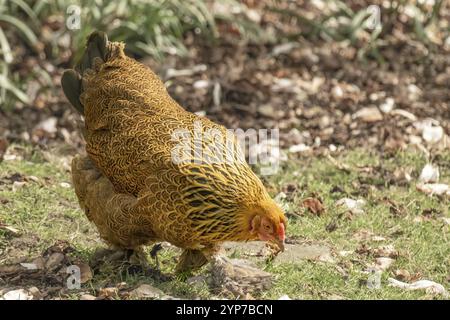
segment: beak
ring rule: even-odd
[[[280,252],[284,252],[285,250],[285,241],[280,239],[275,239],[273,240],[274,242],[278,247],[280,251]]]

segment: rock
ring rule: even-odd
[[[130,298],[139,299],[160,299],[165,296],[166,296],[164,292],[161,290],[148,284],[142,284],[137,288],[131,291],[130,294]]]
[[[438,196],[445,195],[450,196],[450,186],[446,184],[440,183],[430,183],[424,184],[420,183],[416,185],[416,189],[427,194],[432,195],[440,195]]]
[[[80,296],[80,300],[97,300],[97,297],[94,296],[89,294],[84,294]]]
[[[237,297],[244,297],[248,294],[257,293],[269,289],[272,285],[272,276],[270,273],[260,270],[252,265],[250,265],[248,261],[237,259],[230,259],[223,256],[217,256],[210,267],[211,279],[211,287],[219,290],[228,292]]]
[[[293,244],[287,243],[285,246],[285,251],[278,254],[273,261],[274,264],[289,263],[297,263],[301,260],[310,260],[328,262],[334,262],[330,248],[326,246],[317,244]],[[250,257],[256,257],[262,259],[267,258],[266,251],[267,253],[266,243],[261,241],[249,241],[244,243],[238,242],[226,242],[223,247],[227,251],[229,255],[237,252]]]

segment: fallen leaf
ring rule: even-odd
[[[410,272],[405,269],[397,269],[394,273],[397,279],[402,281],[406,280],[410,280],[411,279],[411,275]]]
[[[28,270],[37,270],[38,268],[36,264],[32,263],[21,263],[19,264]]]
[[[447,184],[437,183],[430,183],[424,184],[420,183],[416,185],[417,190],[418,190],[425,193],[429,195],[440,195],[438,196],[445,195],[450,196],[450,188]]]
[[[319,199],[313,198],[307,198],[302,201],[302,206],[308,209],[314,214],[319,216],[323,213],[325,209],[322,203]]]
[[[0,229],[3,230],[7,231],[9,233],[14,236],[20,236],[21,234],[19,230],[11,226],[10,226],[3,224],[0,221]]]
[[[17,289],[19,290],[14,290],[6,292],[3,296],[3,299],[6,300],[32,300],[33,298],[33,296],[29,294],[26,290],[22,289]]]
[[[412,113],[402,109],[395,109],[389,114],[394,115],[398,115],[410,120],[411,121],[416,121],[417,119],[417,117],[413,114]]]
[[[398,256],[399,255],[397,250],[391,245],[387,245],[385,246],[381,246],[373,250],[374,255],[377,257],[382,257],[397,258]]]
[[[75,264],[80,268],[80,280],[81,284],[83,284],[91,280],[93,277],[92,271],[89,265],[84,263],[79,263]]]
[[[357,111],[352,117],[355,119],[361,120],[361,121],[369,123],[380,121],[384,118],[382,114],[377,107],[364,107]]]
[[[118,294],[118,288],[114,287],[108,287],[106,288],[101,288],[99,291],[98,298],[102,299],[116,297]]]
[[[444,296],[444,297],[448,297],[449,295],[446,289],[440,284],[433,281],[427,280],[421,280],[411,283],[411,284],[403,282],[397,280],[392,278],[388,278],[389,284],[391,286],[400,288],[406,290],[421,290],[425,289],[427,293],[435,295],[440,294]]]

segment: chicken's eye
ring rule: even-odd
[[[264,225],[264,227],[265,231],[266,231],[270,232],[271,230],[271,229],[270,225]]]

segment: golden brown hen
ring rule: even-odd
[[[124,44],[108,41],[104,33],[95,32],[88,38],[86,52],[74,70],[67,70],[62,77],[62,87],[68,99],[85,118],[84,133],[88,157],[76,157],[71,165],[75,190],[79,201],[87,216],[97,227],[102,238],[108,243],[120,248],[134,249],[159,241],[166,241],[184,249],[177,270],[200,267],[215,255],[224,241],[244,241],[257,239],[276,242],[281,248],[285,237],[286,219],[281,209],[270,197],[259,179],[246,163],[235,138],[219,140],[216,136],[229,137],[229,133],[224,127],[186,111],[169,96],[163,83],[150,69],[124,54]]]

